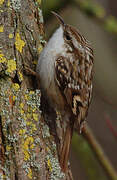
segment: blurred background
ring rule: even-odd
[[[91,43],[93,47],[95,59],[94,76],[94,86],[93,97],[88,116],[87,120],[90,127],[93,133],[94,137],[101,146],[104,152],[103,156],[109,158],[110,162],[111,162],[110,167],[114,166],[113,167],[117,173],[117,1],[115,0],[52,0],[42,0],[42,7],[44,16],[45,32],[47,42],[53,31],[58,27],[57,20],[53,16],[50,11],[53,10],[59,13],[63,18],[65,22],[70,24],[76,27]],[[98,158],[95,154],[95,150],[91,148],[89,143],[81,136],[74,135],[72,145],[71,155],[70,159],[74,180],[109,180],[107,179],[117,180],[117,176],[109,176],[107,169],[102,167],[102,163],[98,159]]]

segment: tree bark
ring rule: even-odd
[[[54,112],[44,100],[41,102],[41,93],[37,86],[35,77],[26,74],[24,70],[27,65],[34,70],[36,66],[39,55],[45,43],[44,37],[43,18],[41,8],[41,0],[1,0],[0,3],[0,64],[0,179],[22,180],[37,179],[43,180],[50,179],[72,179],[72,175],[69,168],[65,175],[61,170],[59,162],[57,147],[60,148],[63,135],[59,134],[55,127],[56,125],[56,121],[60,124],[62,120],[58,112]],[[42,104],[42,109],[41,111],[40,104]],[[62,131],[62,124],[60,128]]]

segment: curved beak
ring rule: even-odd
[[[57,18],[57,19],[62,26],[65,26],[65,24],[61,16],[56,13],[53,11],[50,12]]]

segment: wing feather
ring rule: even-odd
[[[89,55],[87,54],[86,58],[79,57],[79,60],[74,61],[71,63],[70,59],[67,58],[63,56],[60,56],[56,59],[55,64],[56,80],[59,87],[64,96],[65,97],[68,104],[72,110],[72,113],[77,117],[79,125],[83,121],[84,121],[87,114],[87,111],[91,100],[92,90],[92,77],[93,59],[89,52]],[[89,51],[90,51],[90,49],[86,49]]]

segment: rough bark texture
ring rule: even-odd
[[[43,29],[43,21],[42,12],[40,6],[41,0],[1,0],[0,3],[0,179],[20,180],[37,179],[45,180],[48,179],[72,179],[71,171],[69,169],[66,174],[62,173],[59,165],[57,149],[62,138],[61,134],[59,143],[57,139],[56,131],[53,133],[54,126],[51,121],[56,119],[59,123],[62,121],[59,115],[54,114],[47,106],[42,108],[43,112],[40,109],[40,103],[41,93],[39,89],[38,90],[36,84],[36,80],[34,77],[26,75],[24,71],[26,65],[35,70],[36,63],[39,55],[45,43]]]

